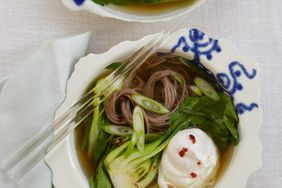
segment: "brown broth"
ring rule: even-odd
[[[123,12],[136,14],[140,15],[156,13],[164,13],[168,12],[181,8],[190,6],[194,4],[197,0],[181,0],[181,1],[166,3],[151,5],[125,5],[121,6],[115,5],[109,5],[109,7]]]
[[[80,164],[83,168],[82,168],[85,173],[88,177],[92,176],[95,171],[95,165],[89,156],[88,157],[87,151],[82,149],[82,143],[84,134],[85,126],[82,124],[78,126],[75,131],[75,138],[76,150]]]
[[[220,159],[220,164],[216,177],[216,182],[220,181],[220,180],[224,174],[224,173],[227,169],[229,165],[231,159],[234,151],[234,146],[232,145],[231,144],[223,154],[221,154]]]

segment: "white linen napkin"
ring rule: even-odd
[[[85,55],[91,33],[90,32],[67,38],[57,40],[45,43],[33,54],[23,62],[19,68],[11,75],[7,81],[0,81],[0,163],[7,157],[9,153],[17,151],[26,141],[50,125],[53,120],[55,112],[63,101],[65,97],[66,84],[69,77],[74,68],[74,64],[79,60],[79,58]],[[5,181],[5,177],[0,172],[0,188],[6,188],[14,187],[23,188],[50,188],[52,185],[52,177],[50,169],[44,162],[41,162],[34,168],[16,185]]]

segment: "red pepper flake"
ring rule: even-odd
[[[191,173],[190,174],[192,178],[196,178],[197,176],[197,174],[193,172]]]
[[[190,134],[189,137],[189,138],[194,145],[196,143],[196,139],[194,135]]]
[[[198,160],[197,165],[201,165],[201,161],[199,161]]]
[[[179,154],[180,157],[183,157],[188,150],[188,148],[182,148],[182,150],[180,150],[178,154]]]

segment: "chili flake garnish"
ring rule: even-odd
[[[188,150],[188,148],[182,148],[182,150],[180,150],[178,154],[179,154],[180,157],[183,157]]]
[[[196,139],[194,135],[190,134],[189,137],[189,138],[194,145],[196,143]]]
[[[197,176],[197,174],[193,172],[191,173],[190,174],[192,178],[196,178]]]

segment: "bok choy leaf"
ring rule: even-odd
[[[176,112],[170,116],[170,126],[174,126],[181,123],[186,122],[190,122],[193,126],[201,129],[211,136],[221,151],[225,150],[229,144],[238,144],[239,140],[239,134],[237,129],[238,119],[234,105],[231,97],[224,93],[219,93],[219,99],[220,100],[216,101],[206,96],[192,97],[187,97]]]

